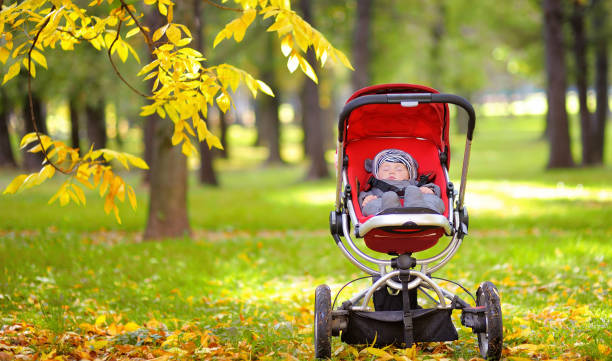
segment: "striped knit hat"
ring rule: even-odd
[[[414,180],[417,179],[417,174],[418,164],[414,158],[409,154],[401,150],[397,149],[387,149],[383,150],[376,155],[373,161],[373,175],[378,179],[378,171],[380,166],[383,162],[400,163],[404,164],[408,170],[410,180]]]

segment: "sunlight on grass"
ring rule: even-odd
[[[324,283],[330,285],[333,298],[347,282],[365,275],[341,255],[328,231],[328,216],[335,203],[335,180],[304,182],[306,163],[261,168],[267,154],[264,147],[252,147],[253,129],[234,128],[239,139],[228,160],[217,159],[221,188],[201,186],[193,175],[189,182],[189,215],[195,238],[143,243],[140,233],[145,225],[147,189],[139,186],[140,174],[127,175],[136,188],[140,204],[136,212],[126,211],[122,226],[101,211],[102,201],[95,194],[88,194],[88,207],[46,205],[59,183],[55,180],[16,196],[0,197],[0,323],[0,343],[13,342],[20,333],[41,354],[68,355],[70,350],[92,351],[101,357],[160,357],[217,359],[312,359],[312,312],[315,287]],[[433,275],[460,282],[472,293],[486,279],[495,283],[501,293],[505,332],[504,356],[509,360],[534,359],[609,359],[612,321],[612,245],[612,188],[609,183],[612,167],[544,171],[547,144],[539,139],[542,123],[536,118],[488,118],[478,124],[465,200],[470,213],[470,230],[460,250],[447,265]],[[460,341],[419,346],[413,360],[478,358],[474,334],[459,326]],[[334,338],[332,351],[336,359],[367,360],[376,358],[363,348],[346,345]],[[283,150],[293,160],[303,149],[295,142],[302,134],[294,127],[283,141],[291,144]],[[367,278],[349,285],[338,297],[338,305],[372,282]],[[443,238],[433,249],[418,253],[419,258],[434,255],[446,246],[449,239]],[[446,289],[470,301],[458,286],[440,280]],[[408,354],[403,350],[388,347],[385,351],[401,360]],[[453,158],[453,181],[461,169],[459,156]],[[5,186],[16,173],[0,173],[0,184]],[[385,257],[365,248],[362,238],[355,243],[373,257]],[[64,337],[77,346],[67,348]]]

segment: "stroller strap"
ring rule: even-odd
[[[368,186],[366,190],[368,190],[374,187],[379,189],[385,192],[391,191],[397,193],[399,197],[404,195],[404,189],[397,187],[382,180],[378,179],[371,175],[368,181]],[[419,187],[432,182],[435,177],[436,176],[431,174],[426,174],[420,175],[416,186]]]

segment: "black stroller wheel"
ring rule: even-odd
[[[331,357],[331,306],[331,289],[326,285],[320,285],[316,288],[315,295],[315,304],[314,333],[315,355],[316,359],[325,359]]]
[[[483,282],[477,290],[477,306],[485,306],[486,332],[477,333],[480,352],[483,357],[488,360],[499,360],[501,357],[503,342],[503,329],[501,307],[499,295],[497,288],[490,282]]]

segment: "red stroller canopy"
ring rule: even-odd
[[[442,152],[446,150],[448,157],[449,147],[448,105],[444,103],[421,103],[415,106],[404,106],[400,104],[369,104],[360,106],[352,111],[346,120],[341,121],[339,131],[345,146],[355,140],[376,137],[413,137],[431,140],[438,148]],[[402,84],[384,84],[364,88],[354,93],[346,103],[365,95],[403,93],[439,93],[435,89],[420,85]]]

